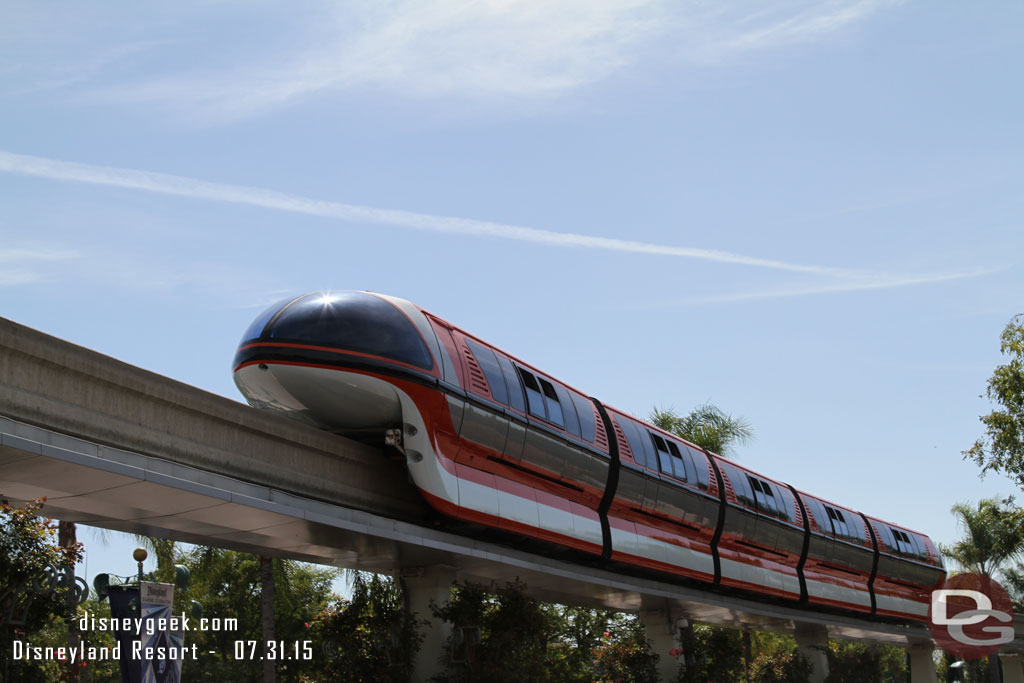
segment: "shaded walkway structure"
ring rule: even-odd
[[[677,663],[666,653],[676,645],[680,627],[691,621],[790,632],[814,665],[816,681],[825,677],[824,647],[828,639],[852,639],[895,644],[909,649],[913,682],[934,681],[933,646],[927,629],[765,603],[548,558],[516,547],[459,535],[434,517],[409,481],[402,463],[388,451],[330,434],[151,373],[0,318],[0,494],[15,503],[45,496],[48,516],[105,528],[280,557],[403,576],[413,610],[428,618],[430,601],[443,603],[452,580],[502,584],[519,578],[538,599],[637,612],[660,659],[662,678],[671,676]],[[436,659],[447,632],[436,622],[427,631],[416,674],[424,681],[437,671]],[[1002,653],[1006,681],[1024,683],[1019,653],[1024,652],[1024,622],[1017,622],[1017,638]]]

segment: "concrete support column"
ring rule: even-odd
[[[682,659],[678,659],[669,653],[680,646],[679,637],[679,629],[689,624],[678,609],[665,608],[667,609],[643,610],[639,613],[640,622],[644,626],[647,638],[651,644],[652,651],[659,656],[657,668],[660,682],[668,682],[674,680],[678,673]]]
[[[818,624],[802,623],[797,623],[794,635],[799,651],[808,661],[811,665],[812,669],[809,679],[811,683],[824,683],[829,673],[827,653],[828,643],[828,633],[826,627]]]
[[[933,656],[935,647],[931,641],[911,643],[908,649],[910,664],[910,683],[938,683],[935,662]]]
[[[412,680],[416,683],[425,683],[444,668],[440,660],[445,641],[450,634],[450,625],[433,617],[431,603],[441,607],[449,598],[449,588],[456,579],[455,568],[440,566],[404,568],[400,573],[406,594],[407,606],[419,621],[427,620],[428,624],[420,628],[424,638],[415,660]]]
[[[1003,683],[1024,683],[1024,662],[1022,662],[1022,656],[1018,653],[1000,653],[999,657],[1002,667]]]

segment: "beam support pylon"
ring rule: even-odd
[[[938,679],[933,655],[936,646],[930,641],[912,642],[908,648],[910,675],[910,683],[937,683]]]
[[[424,637],[419,650],[414,660],[412,680],[415,683],[426,683],[432,677],[442,672],[444,665],[441,659],[444,651],[444,645],[451,632],[450,625],[433,616],[431,604],[440,607],[449,599],[450,587],[457,580],[455,568],[446,566],[404,568],[399,574],[405,591],[407,606],[409,610],[419,622],[428,622],[420,626],[420,630]]]
[[[799,652],[807,659],[811,666],[810,683],[824,683],[829,673],[827,653],[828,645],[828,632],[826,627],[820,624],[802,623],[797,623],[794,635]]]
[[[659,681],[666,682],[673,681],[678,673],[682,660],[669,653],[680,646],[679,635],[680,629],[689,624],[680,609],[667,607],[662,609],[641,610],[638,616],[641,623],[645,627],[646,636],[651,646],[652,652],[658,655],[658,661],[657,668]]]
[[[1021,654],[1017,653],[1000,653],[999,658],[1002,668],[1002,679],[1003,683],[1024,683],[1024,662]]]

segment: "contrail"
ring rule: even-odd
[[[667,301],[652,301],[640,308],[661,308],[681,306],[692,306],[787,298],[823,294],[829,294],[897,288],[979,277],[1007,270],[1007,266],[1001,266],[966,271],[919,275],[921,276],[880,275],[867,278],[858,278],[842,281],[788,288],[759,290]]]
[[[722,251],[650,243],[560,232],[488,221],[391,209],[385,209],[310,198],[263,188],[210,182],[187,177],[125,168],[91,165],[20,154],[0,150],[0,172],[148,191],[191,198],[242,204],[355,222],[366,222],[427,231],[509,239],[553,246],[586,248],[677,257],[844,278],[867,275],[863,271],[797,264]]]

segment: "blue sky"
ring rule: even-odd
[[[1022,65],[1024,8],[1007,2],[980,8],[955,2],[705,2],[512,0],[330,3],[213,2],[68,4],[44,1],[6,6],[0,28],[0,315],[193,385],[236,399],[229,361],[249,320],[274,299],[316,289],[367,289],[403,296],[616,407],[643,417],[657,404],[684,412],[707,400],[751,422],[758,438],[739,452],[742,463],[803,489],[950,542],[958,536],[950,505],[1014,492],[999,476],[982,480],[960,454],[979,434],[985,381],[999,361],[998,333],[1022,305]]]

